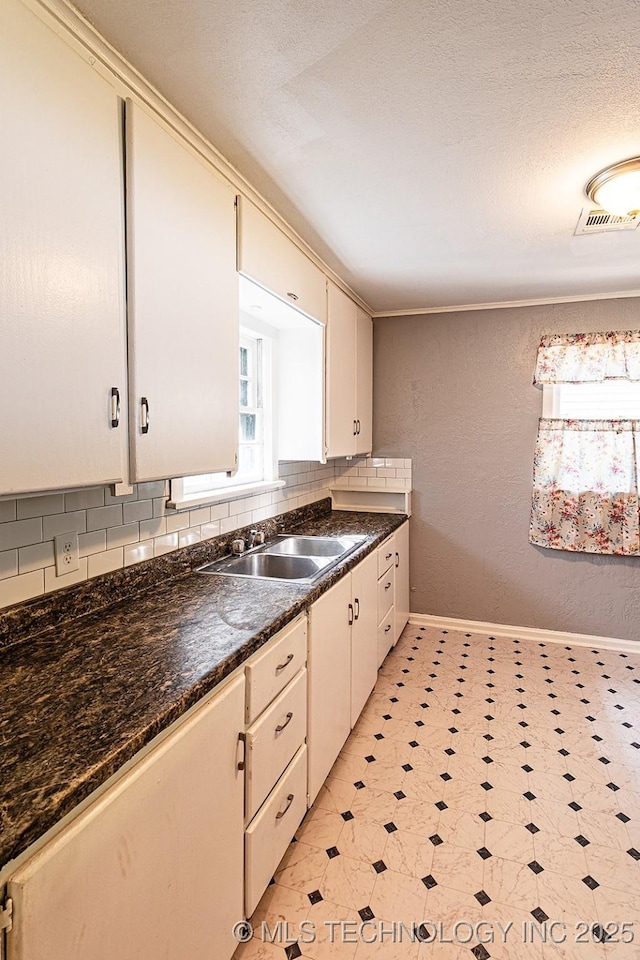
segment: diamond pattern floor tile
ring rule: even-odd
[[[640,655],[408,626],[381,668],[378,683],[330,775],[300,827],[254,915],[254,938],[237,949],[237,959],[250,960],[387,957],[420,960],[431,955],[458,960],[571,960],[586,956],[614,960],[640,954]],[[556,921],[566,923],[566,942],[525,941],[523,932]],[[401,921],[427,932],[430,922],[438,924],[434,943],[398,941],[399,932],[388,927]],[[599,941],[593,931],[631,922],[634,942]],[[289,921],[287,942],[263,943],[260,922]],[[316,925],[316,940],[311,944],[296,934],[304,920]],[[576,943],[575,923],[586,922],[590,936],[586,945]],[[490,925],[495,940],[477,937],[479,921]],[[499,931],[511,923],[506,941]]]

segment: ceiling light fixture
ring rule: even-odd
[[[609,213],[620,216],[632,215],[640,210],[640,157],[635,157],[610,166],[604,169],[594,176],[586,185],[585,191],[590,200]]]

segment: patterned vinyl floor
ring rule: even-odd
[[[639,960],[640,949],[640,656],[408,626],[383,666],[374,691],[321,792],[298,830],[252,920],[255,935],[235,953],[238,960],[353,958],[465,960],[599,960]]]

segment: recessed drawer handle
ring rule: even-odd
[[[275,727],[275,731],[276,735],[280,734],[288,725],[291,721],[293,717],[293,712],[288,712],[286,716],[285,722]]]
[[[285,808],[276,814],[276,820],[283,818],[291,806],[294,799],[294,794],[290,794],[287,796],[287,800]]]
[[[391,628],[391,624],[390,624],[385,627],[385,633],[387,633],[389,632]]]
[[[293,659],[295,654],[290,653],[282,664],[277,665],[275,669],[275,673],[277,674],[286,668]]]
[[[388,582],[385,586],[385,591],[391,588],[391,582]]]

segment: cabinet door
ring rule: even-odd
[[[355,303],[334,284],[329,281],[327,340],[327,411],[326,422],[328,457],[352,456],[356,449],[356,417],[355,400],[357,307]]]
[[[354,616],[351,634],[351,726],[354,726],[377,680],[378,661],[377,642],[377,555],[375,551],[365,558],[351,573]]]
[[[353,617],[351,599],[351,576],[347,575],[312,605],[310,613],[308,667],[308,725],[307,734],[309,771],[308,776],[309,804],[315,799],[350,732],[350,689],[351,685],[350,622]]]
[[[0,109],[4,144],[0,153],[1,198],[0,203],[0,394],[2,449],[0,460],[0,494],[54,489],[124,480],[125,476],[126,416],[115,427],[115,396],[112,416],[112,388],[125,400],[124,259],[121,124],[120,103],[115,92],[86,61],[18,0],[4,0],[0,36]]]
[[[8,960],[102,960],[134,957],[140,960],[183,957],[192,960],[229,959],[235,950],[231,927],[243,914],[243,775],[238,772],[237,741],[243,727],[244,677],[238,677],[200,709],[19,870],[8,883],[8,893],[14,903],[14,926],[7,938]]]
[[[326,279],[322,271],[264,214],[252,203],[244,197],[238,197],[238,270],[242,274],[309,316],[324,323],[326,319]]]
[[[230,470],[236,467],[238,435],[239,296],[235,259],[235,193],[194,152],[131,100],[126,103],[127,150],[127,221],[129,272],[130,385],[132,457],[132,479],[138,481]]]
[[[395,561],[395,630],[394,643],[398,640],[409,618],[410,608],[409,554],[409,522],[407,521],[394,534],[396,556]]]
[[[357,311],[356,356],[356,418],[357,422],[356,453],[361,454],[371,453],[372,447],[373,370],[373,321],[358,306]]]

